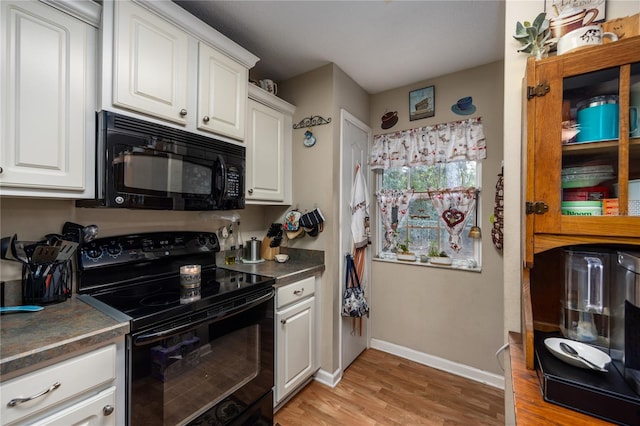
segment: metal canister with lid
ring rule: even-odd
[[[579,132],[576,137],[576,142],[591,142],[617,139],[619,136],[619,114],[618,95],[600,95],[578,102],[577,107],[577,120]]]
[[[255,237],[252,237],[247,243],[244,248],[244,260],[251,262],[256,262],[261,260],[261,246],[262,242]]]

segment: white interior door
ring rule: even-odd
[[[341,113],[341,149],[340,238],[340,295],[342,296],[345,286],[345,253],[353,251],[353,241],[351,231],[351,213],[350,208],[351,194],[355,173],[355,166],[359,163],[366,182],[370,185],[368,161],[368,149],[372,135],[372,129],[342,108]],[[362,326],[357,318],[355,329],[352,318],[341,317],[341,370],[346,369],[369,344],[369,322],[367,317],[362,318]],[[369,303],[370,299],[369,281],[370,271],[370,248],[366,247],[364,274],[360,279]],[[372,198],[369,190],[370,204]],[[370,205],[369,212],[373,212]]]

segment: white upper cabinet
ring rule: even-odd
[[[247,98],[248,69],[226,56],[203,43],[199,43],[198,125],[199,129],[221,134],[241,140],[245,139],[245,114]]]
[[[246,144],[247,148],[246,171],[246,201],[250,204],[291,204],[292,192],[291,178],[292,174],[292,117],[295,107],[257,87],[251,85],[249,89],[249,99],[247,109],[247,135]]]
[[[96,94],[96,55],[97,29],[86,22],[98,25],[101,6],[95,3],[78,6],[83,9],[80,18],[71,15],[74,8],[72,3],[56,2],[65,12],[38,1],[2,1],[0,5],[2,76],[0,92],[3,100],[0,123],[0,186],[2,195],[77,198],[93,198],[93,185],[89,184],[93,177]]]
[[[104,0],[102,44],[102,63],[101,109],[112,110],[124,114],[153,120],[189,131],[209,136],[217,135],[243,142],[245,135],[245,124],[248,72],[259,59],[171,1],[145,0]]]
[[[114,105],[129,109],[181,124],[187,124],[188,108],[188,55],[189,37],[187,33],[140,6],[128,1],[116,1],[115,6],[115,24],[113,56],[114,60],[113,99]]]

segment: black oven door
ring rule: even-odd
[[[127,335],[127,417],[130,425],[217,425],[272,424],[273,414],[274,356],[274,313],[273,290],[239,306],[229,301],[190,316],[187,321],[169,321],[151,329]]]

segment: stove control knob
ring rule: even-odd
[[[122,250],[122,246],[120,244],[116,243],[111,243],[111,244],[107,246],[107,252],[110,256],[115,257],[116,257],[121,254]]]
[[[91,247],[85,251],[87,257],[95,261],[99,259],[102,255],[102,250],[98,247]]]
[[[206,246],[207,242],[207,240],[205,236],[201,235],[200,234],[197,238],[197,245],[200,246]]]

